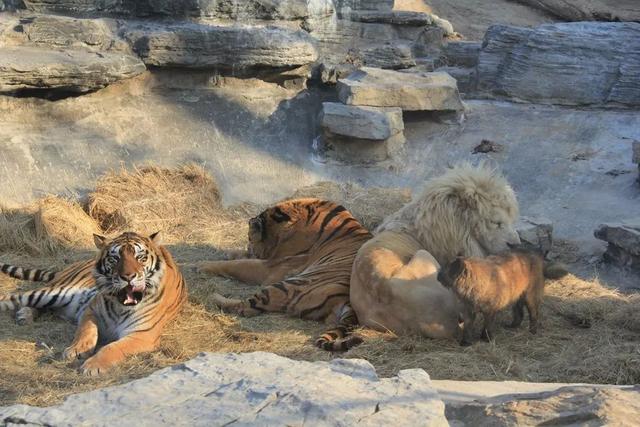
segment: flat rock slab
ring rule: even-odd
[[[376,140],[385,140],[403,131],[404,127],[401,108],[385,107],[387,108],[375,107],[351,106],[338,103],[327,102],[323,103],[322,124],[323,129],[335,134],[350,137]]]
[[[145,71],[145,66],[138,58],[123,53],[99,52],[72,49],[64,50],[54,50],[36,47],[9,47],[0,49],[0,93],[34,89],[53,89],[81,93],[99,89],[115,82],[133,77]]]
[[[594,233],[595,237],[599,239],[615,245],[635,255],[640,255],[640,218],[636,218],[617,223],[609,223],[601,224]]]
[[[634,141],[632,145],[632,154],[633,152],[632,158],[632,162],[640,165],[640,141]]]
[[[244,426],[257,425],[265,426],[306,425],[324,426],[365,425],[447,426],[443,403],[431,386],[428,374],[420,369],[402,370],[395,377],[382,379],[378,378],[372,365],[362,359],[336,359],[330,362],[313,362],[295,361],[269,353],[258,352],[241,354],[201,354],[189,362],[159,371],[145,378],[122,385],[70,396],[59,406],[40,408],[21,405],[0,408],[0,420],[13,423],[64,426],[87,425],[103,426],[120,425],[152,426],[165,425],[219,426],[224,425]]]
[[[381,23],[397,25],[418,26],[423,26],[430,25],[432,22],[431,16],[427,13],[407,11],[355,11],[357,12],[352,12],[350,16],[352,21],[371,23]]]
[[[518,221],[515,227],[521,240],[538,248],[545,254],[551,250],[553,239],[552,240],[553,226],[551,221],[545,218],[535,218],[523,216]]]
[[[28,45],[62,49],[71,47],[94,51],[120,50],[125,52],[129,46],[118,37],[116,20],[110,19],[81,19],[62,16],[30,14],[24,13],[18,14],[6,14],[0,15],[0,46],[9,46]]]
[[[621,23],[577,22],[542,25],[534,29],[498,25],[490,27],[486,33],[478,64],[478,89],[481,93],[533,102],[570,105],[617,105],[640,106],[640,27],[640,23],[629,22]]]
[[[364,67],[345,78],[338,81],[338,95],[341,102],[350,105],[375,106],[382,107],[398,107],[403,110],[412,111],[426,110],[428,111],[463,110],[455,79],[443,72],[423,73],[404,73],[396,71]]]
[[[612,425],[629,426],[637,424],[638,414],[640,414],[640,386],[625,388],[606,388],[590,386],[567,386],[554,391],[537,393],[509,395],[456,404],[447,404],[447,417],[453,426],[490,426],[537,425],[572,426],[582,425],[595,426]]]
[[[188,23],[163,26],[158,25],[136,24],[128,26],[124,31],[124,35],[131,43],[134,49],[147,65],[162,67],[213,68],[240,70],[244,68],[294,68],[313,63],[317,58],[317,53],[311,38],[305,31],[295,31],[277,27],[201,25]]]
[[[301,19],[308,16],[307,0],[141,0],[131,1],[109,0],[25,0],[24,3],[29,10],[47,13],[54,13],[85,16],[90,15],[102,15],[140,17],[152,16],[181,18],[188,17],[238,18],[247,19]]]

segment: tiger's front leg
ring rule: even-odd
[[[134,332],[101,348],[96,354],[85,361],[81,367],[81,371],[84,375],[91,376],[95,376],[104,373],[112,367],[118,364],[128,357],[135,354],[152,351],[157,347],[158,338],[156,334],[151,334],[148,332]]]
[[[227,298],[215,292],[213,298],[216,305],[228,312],[234,313],[244,317],[252,317],[260,314],[264,312],[282,312],[286,311],[287,304],[289,300],[289,296],[285,287],[281,284],[267,286],[253,296],[243,300]]]
[[[71,345],[64,350],[62,357],[66,360],[73,360],[77,358],[83,359],[88,357],[94,351],[98,341],[98,325],[95,315],[90,307],[84,311],[76,331],[74,339]]]

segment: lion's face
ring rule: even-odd
[[[513,216],[508,214],[508,211],[499,207],[494,207],[490,216],[482,221],[480,225],[471,230],[473,236],[486,255],[498,254],[507,250],[512,246],[520,244],[520,238],[514,226]]]

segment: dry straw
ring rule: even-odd
[[[333,357],[361,357],[370,361],[382,376],[392,375],[402,369],[423,368],[435,379],[545,381],[632,384],[640,382],[640,296],[619,294],[595,280],[586,280],[570,275],[561,280],[548,282],[539,333],[535,336],[528,333],[526,325],[515,331],[499,327],[495,343],[476,342],[472,347],[461,348],[454,342],[392,335],[365,330],[358,331],[366,337],[364,344],[343,355],[331,355],[313,347],[313,338],[324,328],[323,324],[272,314],[246,319],[224,314],[212,303],[211,294],[215,290],[227,295],[249,296],[257,289],[228,279],[202,275],[187,267],[182,267],[189,289],[189,302],[180,316],[165,332],[158,351],[132,358],[107,375],[96,379],[86,379],[76,373],[72,365],[59,361],[59,353],[71,342],[75,326],[45,314],[32,325],[22,327],[15,325],[9,313],[0,313],[0,405],[19,403],[46,405],[57,403],[68,394],[123,382],[146,375],[159,368],[184,361],[203,351],[268,351],[303,360],[327,360]],[[148,167],[111,173],[100,180],[90,198],[89,213],[109,234],[128,229],[147,232],[163,229],[170,250],[181,265],[222,257],[219,248],[240,248],[246,244],[246,220],[264,207],[248,205],[224,210],[214,180],[201,168],[193,165],[170,169]],[[81,212],[74,201],[50,198],[26,209],[0,210],[1,257],[33,265],[51,265],[57,249],[82,251],[94,229],[92,219]],[[296,196],[321,196],[341,202],[366,224],[372,227],[407,200],[409,194],[401,190],[367,190],[356,186],[324,183],[297,191]],[[11,292],[20,284],[0,276],[0,292]],[[508,321],[508,312],[501,320]]]

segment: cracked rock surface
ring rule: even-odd
[[[327,426],[350,425],[415,425],[446,426],[445,407],[431,384],[428,374],[421,369],[402,370],[395,377],[379,379],[372,365],[361,359],[336,359],[330,362],[312,362],[296,361],[266,352],[243,353],[202,353],[191,361],[158,371],[148,377],[122,385],[70,396],[63,404],[45,409],[22,405],[0,408],[0,420],[5,423],[68,426],[86,425],[99,426],[120,425],[155,426],[165,424],[171,425],[212,426],[230,425],[237,426],[259,425],[263,426],[300,425]]]

